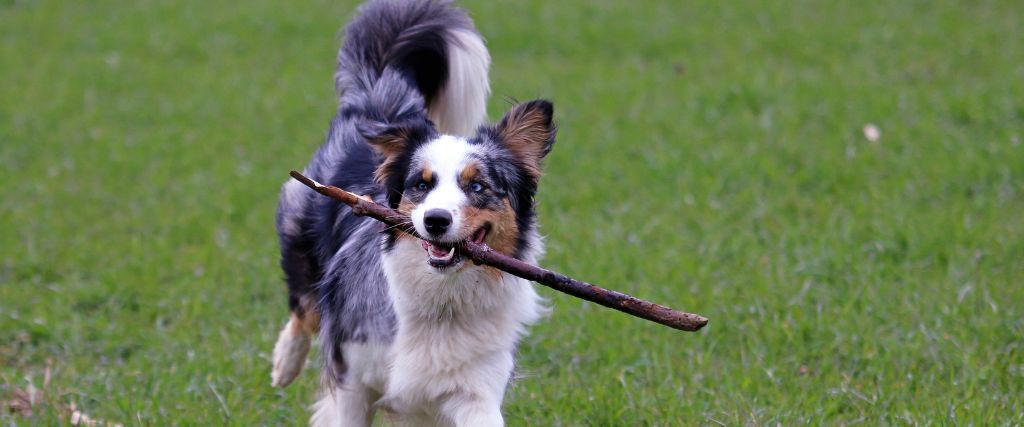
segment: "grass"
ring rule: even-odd
[[[1024,72],[1024,15],[1015,1],[759,2],[519,2],[514,5],[479,0],[464,2],[488,40],[494,60],[492,118],[507,108],[506,97],[554,99],[561,130],[539,198],[548,248],[545,266],[711,318],[710,326],[696,335],[676,332],[541,289],[556,310],[521,346],[519,379],[507,394],[506,415],[510,425],[740,425],[811,424],[1016,425],[1024,423]],[[0,392],[41,386],[47,364],[53,367],[47,398],[29,419],[0,412],[3,424],[57,424],[59,408],[72,401],[92,417],[144,425],[293,425],[305,423],[318,384],[313,371],[285,390],[269,388],[269,350],[287,313],[272,218],[277,190],[289,169],[302,167],[322,138],[335,104],[331,79],[338,29],[351,14],[352,2],[49,1],[1,0],[0,5],[0,370]],[[870,122],[882,129],[880,142],[868,142],[860,129]]]

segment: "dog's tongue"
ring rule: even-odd
[[[432,255],[437,258],[443,258],[447,256],[450,250],[451,249],[441,247],[431,244],[430,249]]]

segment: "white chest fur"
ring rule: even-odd
[[[470,265],[457,272],[441,273],[429,266],[417,240],[399,239],[394,249],[382,258],[398,321],[398,330],[391,351],[391,372],[383,402],[397,412],[434,412],[449,399],[465,399],[499,405],[513,367],[513,355],[517,341],[525,334],[525,326],[536,321],[545,310],[530,282],[489,268]]]

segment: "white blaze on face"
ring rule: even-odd
[[[446,233],[438,238],[442,241],[453,242],[467,236],[458,236],[462,220],[462,209],[469,201],[458,181],[461,173],[471,160],[471,155],[478,150],[464,139],[448,135],[444,135],[426,144],[417,151],[415,163],[430,169],[435,174],[436,179],[426,198],[410,214],[417,232],[423,236],[428,236],[423,220],[425,212],[435,209],[447,210],[452,216],[452,223]]]

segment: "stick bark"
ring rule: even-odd
[[[573,296],[644,319],[683,331],[696,331],[708,324],[708,319],[700,315],[677,311],[668,307],[578,280],[559,273],[529,264],[496,251],[486,245],[465,241],[458,245],[457,249],[462,255],[476,263],[494,267],[519,277],[532,281]],[[291,171],[290,176],[319,193],[340,201],[349,206],[356,215],[371,217],[423,240],[431,241],[418,235],[407,215],[334,186],[324,185],[309,178],[296,171]]]

